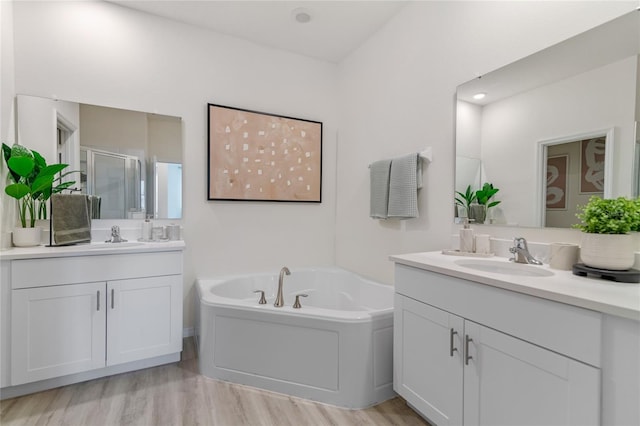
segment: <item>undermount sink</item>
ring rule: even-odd
[[[85,245],[84,248],[89,249],[103,249],[124,248],[129,248],[142,245],[145,243],[141,242],[131,241],[115,243],[93,243]]]
[[[535,265],[512,263],[504,261],[500,261],[480,259],[459,259],[454,261],[454,263],[460,266],[486,272],[501,274],[534,277],[545,277],[554,276],[553,272]]]

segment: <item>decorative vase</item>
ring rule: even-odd
[[[477,224],[484,224],[486,217],[486,205],[474,204],[470,206],[469,213],[469,218],[470,222]]]
[[[580,254],[581,261],[587,266],[594,268],[610,270],[628,270],[633,266],[635,258],[633,247],[633,242],[631,234],[605,234],[587,233],[583,232],[581,241]]]
[[[17,247],[30,247],[37,246],[41,244],[41,233],[42,229],[39,227],[28,228],[16,227],[13,231],[13,245]]]

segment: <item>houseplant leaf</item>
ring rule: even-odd
[[[35,167],[35,162],[33,157],[21,156],[12,156],[7,162],[8,167],[14,172],[21,177],[25,177],[29,176]]]
[[[5,189],[5,193],[15,199],[19,200],[26,196],[26,195],[30,193],[30,189],[27,185],[20,183],[13,184],[7,185]]]

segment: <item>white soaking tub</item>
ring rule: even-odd
[[[334,268],[311,268],[291,271],[291,275],[284,275],[283,290],[285,303],[284,307],[274,307],[278,283],[278,274],[252,274],[211,279],[198,279],[196,283],[198,302],[196,325],[196,341],[198,346],[200,371],[204,376],[261,388],[352,409],[358,409],[377,404],[394,396],[392,355],[393,333],[393,288],[364,278],[342,269]],[[292,307],[296,293],[309,295],[300,299],[302,306],[299,310]],[[267,304],[259,304],[260,294],[255,290],[264,290]]]

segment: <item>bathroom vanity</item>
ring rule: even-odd
[[[2,253],[0,260],[1,269],[0,374],[1,398],[5,398],[127,371],[178,361],[182,350],[183,286],[182,270],[184,242],[174,241],[158,243],[97,243],[64,247],[15,248]]]
[[[640,286],[575,276],[567,271],[550,270],[545,266],[512,264],[505,258],[481,259],[464,258],[434,252],[391,256],[395,264],[394,369],[394,390],[431,422],[438,425],[517,424],[613,425],[640,424]]]

